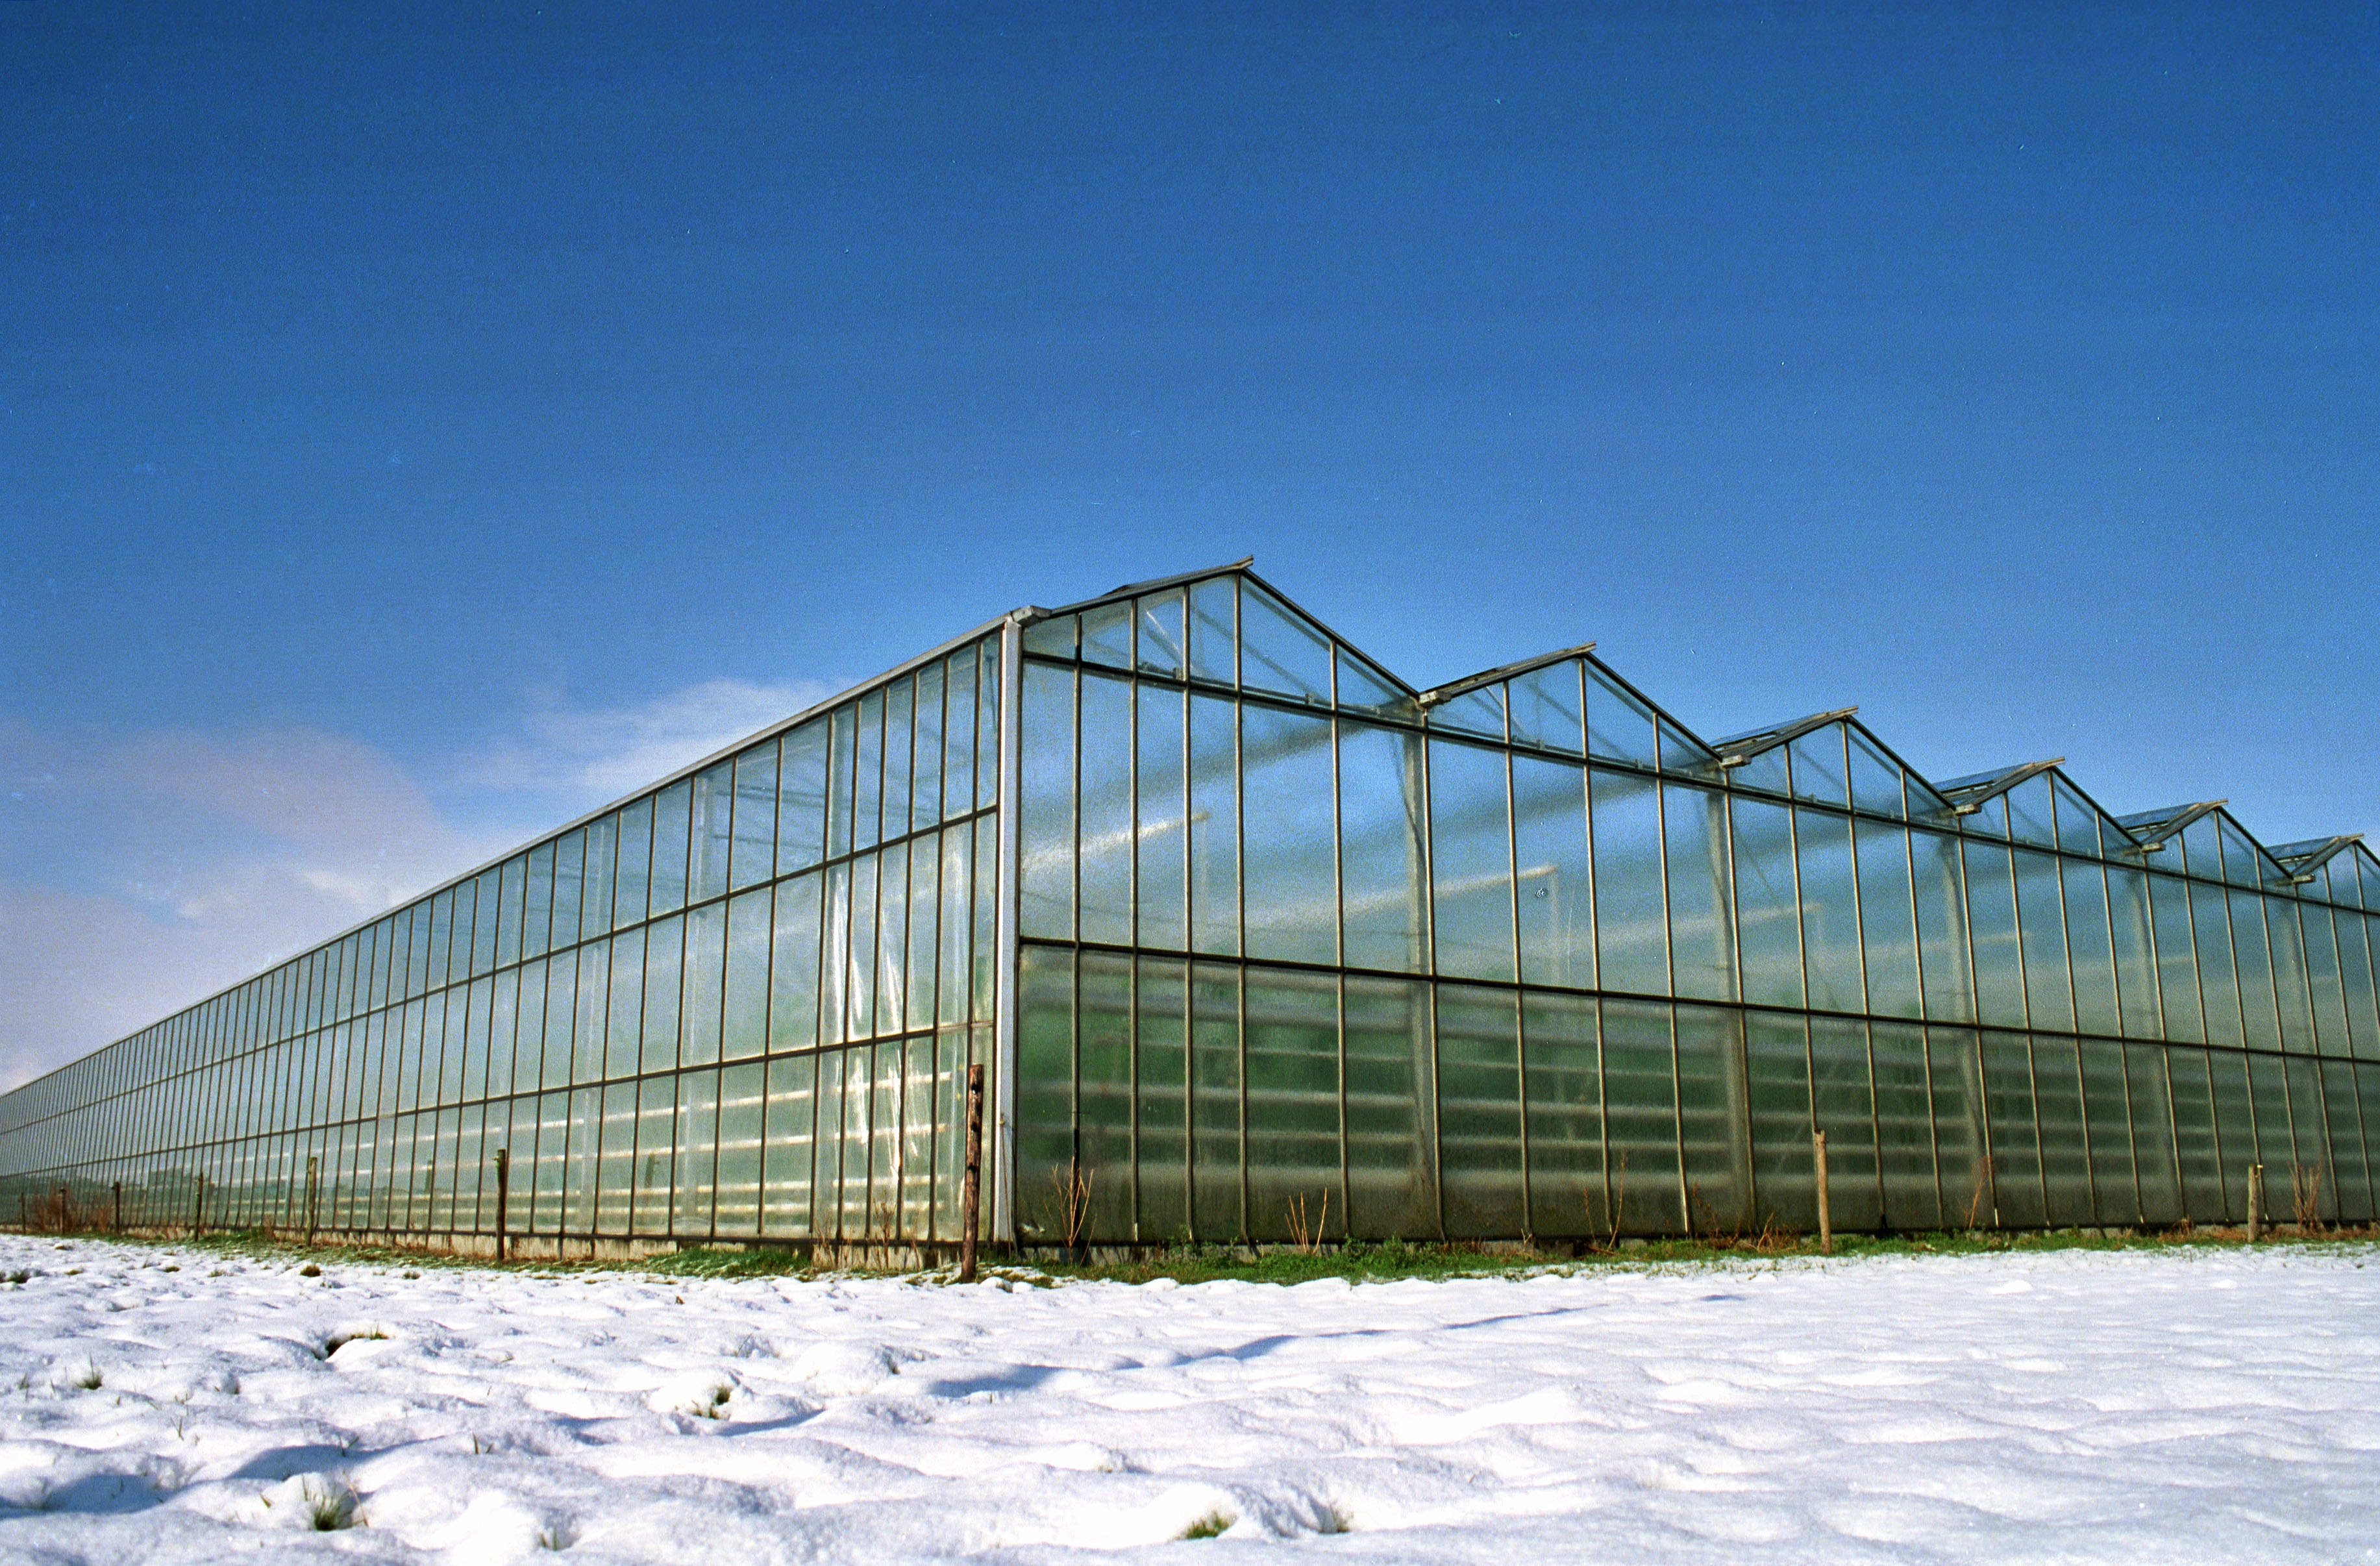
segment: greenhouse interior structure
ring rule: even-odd
[[[485,1251],[495,1242],[501,1155],[509,1243],[527,1256],[611,1256],[698,1243],[787,1244],[823,1257],[938,1257],[960,1234],[967,1067],[988,1068],[980,1224],[989,1241],[1024,1250],[1454,1240],[1578,1245],[1655,1236],[1808,1232],[1818,1221],[1814,1132],[1826,1134],[1826,1206],[1838,1232],[2239,1224],[2261,1168],[2262,1219],[2369,1223],[2380,1148],[2380,865],[2353,835],[2266,847],[2214,800],[2112,816],[2051,759],[1932,781],[1841,709],[1725,738],[1700,738],[1582,646],[1418,691],[1350,645],[1239,563],[1052,610],[1021,609],[0,1099],[0,1219],[68,1215],[128,1231],[260,1230]]]

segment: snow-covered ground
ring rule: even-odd
[[[1180,1561],[1262,1551],[1396,1561],[2344,1561],[2380,1559],[2380,1251],[2367,1247],[1904,1259],[1373,1285],[959,1287],[896,1281],[681,1281],[330,1265],[320,1275],[196,1251],[1,1238],[0,1330],[0,1561],[214,1560],[307,1554],[363,1560],[696,1561],[1051,1560],[1099,1549]]]

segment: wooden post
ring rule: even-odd
[[[2265,1200],[2265,1171],[2262,1163],[2251,1164],[2249,1171],[2249,1196],[2248,1240],[2252,1244],[2261,1239]]]
[[[959,1281],[970,1283],[977,1279],[980,1182],[980,1148],[984,1105],[984,1067],[978,1063],[967,1067],[965,1157],[962,1199],[962,1249]]]
[[[500,1147],[495,1154],[496,1205],[495,1211],[495,1240],[496,1258],[501,1262],[506,1258],[506,1239],[510,1159],[508,1147]]]
[[[58,1229],[60,1232],[71,1232],[73,1220],[78,1215],[71,1201],[69,1187],[62,1183],[56,1189],[56,1207]]]
[[[318,1226],[319,1155],[309,1154],[307,1169],[305,1240],[309,1245],[314,1242]]]
[[[206,1180],[202,1174],[197,1177],[194,1192],[193,1219],[191,1228],[191,1237],[196,1240],[202,1232],[203,1201]]]
[[[1814,1131],[1813,1145],[1815,1188],[1821,1249],[1823,1254],[1831,1254],[1832,1237],[1826,1135],[1823,1130]]]
[[[123,1229],[123,1183],[119,1180],[112,1184],[112,1210],[111,1228],[114,1232],[120,1234]]]

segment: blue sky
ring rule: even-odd
[[[1417,684],[1583,640],[1707,734],[1848,703],[1936,776],[2055,755],[2116,810],[2219,796],[2268,841],[2380,828],[2374,504],[2380,492],[2380,21],[2372,6],[822,7],[705,16],[589,6],[448,7],[429,15],[29,2],[0,19],[0,1086],[69,1058],[700,752],[997,613],[1254,552],[1267,576]]]

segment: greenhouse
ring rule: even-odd
[[[1828,1216],[1839,1231],[2166,1226],[2243,1221],[2259,1168],[2265,1218],[2369,1222],[2380,1142],[2380,866],[2353,835],[2266,847],[2213,800],[2111,816],[2052,759],[1928,781],[1842,709],[1725,738],[1700,738],[1581,646],[1419,690],[1347,644],[1241,564],[1002,618],[0,1099],[0,1194],[19,1221],[273,1230],[487,1249],[500,1221],[516,1250],[583,1256],[697,1242],[783,1242],[833,1256],[933,1256],[958,1238],[967,1067],[988,1068],[983,1232],[1024,1248],[1449,1238],[1564,1244],[1815,1227],[1815,1132],[1826,1134]]]

